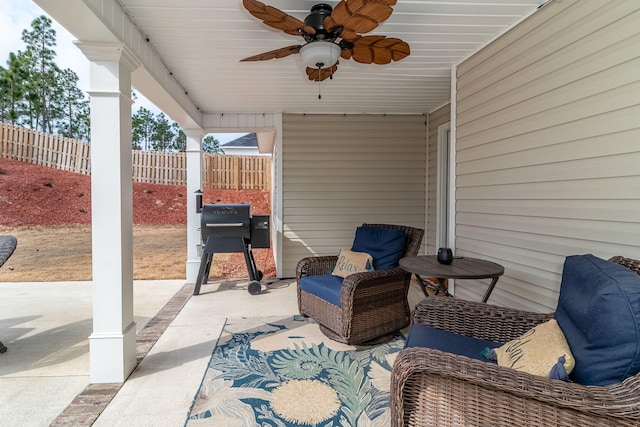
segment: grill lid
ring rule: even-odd
[[[201,214],[201,229],[202,241],[205,242],[209,236],[220,237],[242,237],[246,239],[250,239],[251,205],[247,204],[207,204],[203,206]]]

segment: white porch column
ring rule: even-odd
[[[186,273],[186,282],[195,284],[199,270],[201,257],[199,256],[197,248],[201,243],[200,221],[201,215],[196,212],[196,190],[203,190],[202,185],[202,161],[201,142],[204,135],[202,130],[198,129],[182,129],[187,138],[187,146],[186,150],[187,156],[187,250]]]
[[[92,231],[93,321],[93,332],[89,338],[90,348],[90,383],[113,383],[124,382],[136,366],[136,329],[133,314],[133,210],[132,187],[131,118],[131,73],[140,65],[122,45],[77,43],[79,47],[90,61],[91,151]]]

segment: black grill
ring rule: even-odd
[[[251,215],[251,206],[247,204],[207,204],[202,207],[201,216],[201,237],[204,245],[201,263],[193,295],[198,295],[202,284],[207,283],[214,253],[236,253],[240,252],[244,254],[250,280],[248,289],[251,294],[258,294],[261,290],[260,280],[262,279],[263,273],[257,269],[251,248],[270,248],[270,240],[269,225],[270,215]]]

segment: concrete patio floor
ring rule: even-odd
[[[254,296],[245,291],[246,281],[212,281],[203,287],[200,295],[189,298],[193,286],[180,281],[134,281],[134,312],[138,335],[138,353],[145,355],[126,382],[115,386],[115,395],[105,408],[95,406],[98,417],[82,422],[76,406],[71,404],[86,395],[89,384],[89,349],[88,338],[92,330],[92,282],[18,283],[0,283],[0,340],[8,347],[8,351],[0,355],[0,418],[2,425],[13,426],[87,425],[104,426],[182,426],[226,318],[297,314],[295,281],[271,279],[260,295]],[[158,333],[159,338],[150,340],[146,349],[141,336],[158,318],[149,323],[175,296],[183,299],[176,311]],[[412,306],[423,297],[420,288],[416,285],[411,288],[409,299]]]

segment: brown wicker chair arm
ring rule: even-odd
[[[301,276],[330,274],[337,261],[337,256],[319,256],[317,257],[310,257],[301,259],[297,264],[296,269],[296,277],[299,283]]]
[[[402,289],[409,284],[410,276],[406,271],[399,267],[396,268],[351,274],[344,279],[342,286],[343,301],[346,294],[352,297],[359,291],[365,291],[365,289],[380,286],[387,288],[386,291],[390,291],[394,288]]]
[[[462,300],[457,298],[439,297],[428,297],[417,304],[412,315],[412,322],[468,336],[500,342],[506,342],[516,338],[537,325],[552,318],[553,313],[536,313],[501,307],[484,303]]]
[[[439,383],[448,384],[452,381],[459,382],[456,387],[447,386],[446,392],[450,395],[452,388],[459,389],[461,394],[465,393],[462,389],[469,388],[466,392],[470,395],[478,394],[477,386],[482,388],[480,394],[488,403],[499,398],[504,399],[505,394],[521,400],[535,409],[538,405],[548,405],[560,411],[578,411],[600,417],[633,419],[633,424],[620,423],[611,425],[639,425],[640,421],[640,396],[638,389],[640,382],[638,376],[630,378],[623,383],[604,387],[587,386],[541,377],[499,366],[495,364],[426,348],[415,348],[403,349],[396,359],[392,372],[391,383],[392,402],[401,402],[408,397],[407,393],[419,392],[411,389],[411,384],[420,384],[423,391],[426,383],[436,388]],[[450,396],[451,399],[464,398],[464,396]],[[397,412],[401,408],[393,408]],[[492,391],[496,396],[492,397]]]
[[[609,259],[609,261],[619,264],[620,264],[630,269],[638,274],[640,274],[640,260],[638,260],[621,256],[614,256]]]

